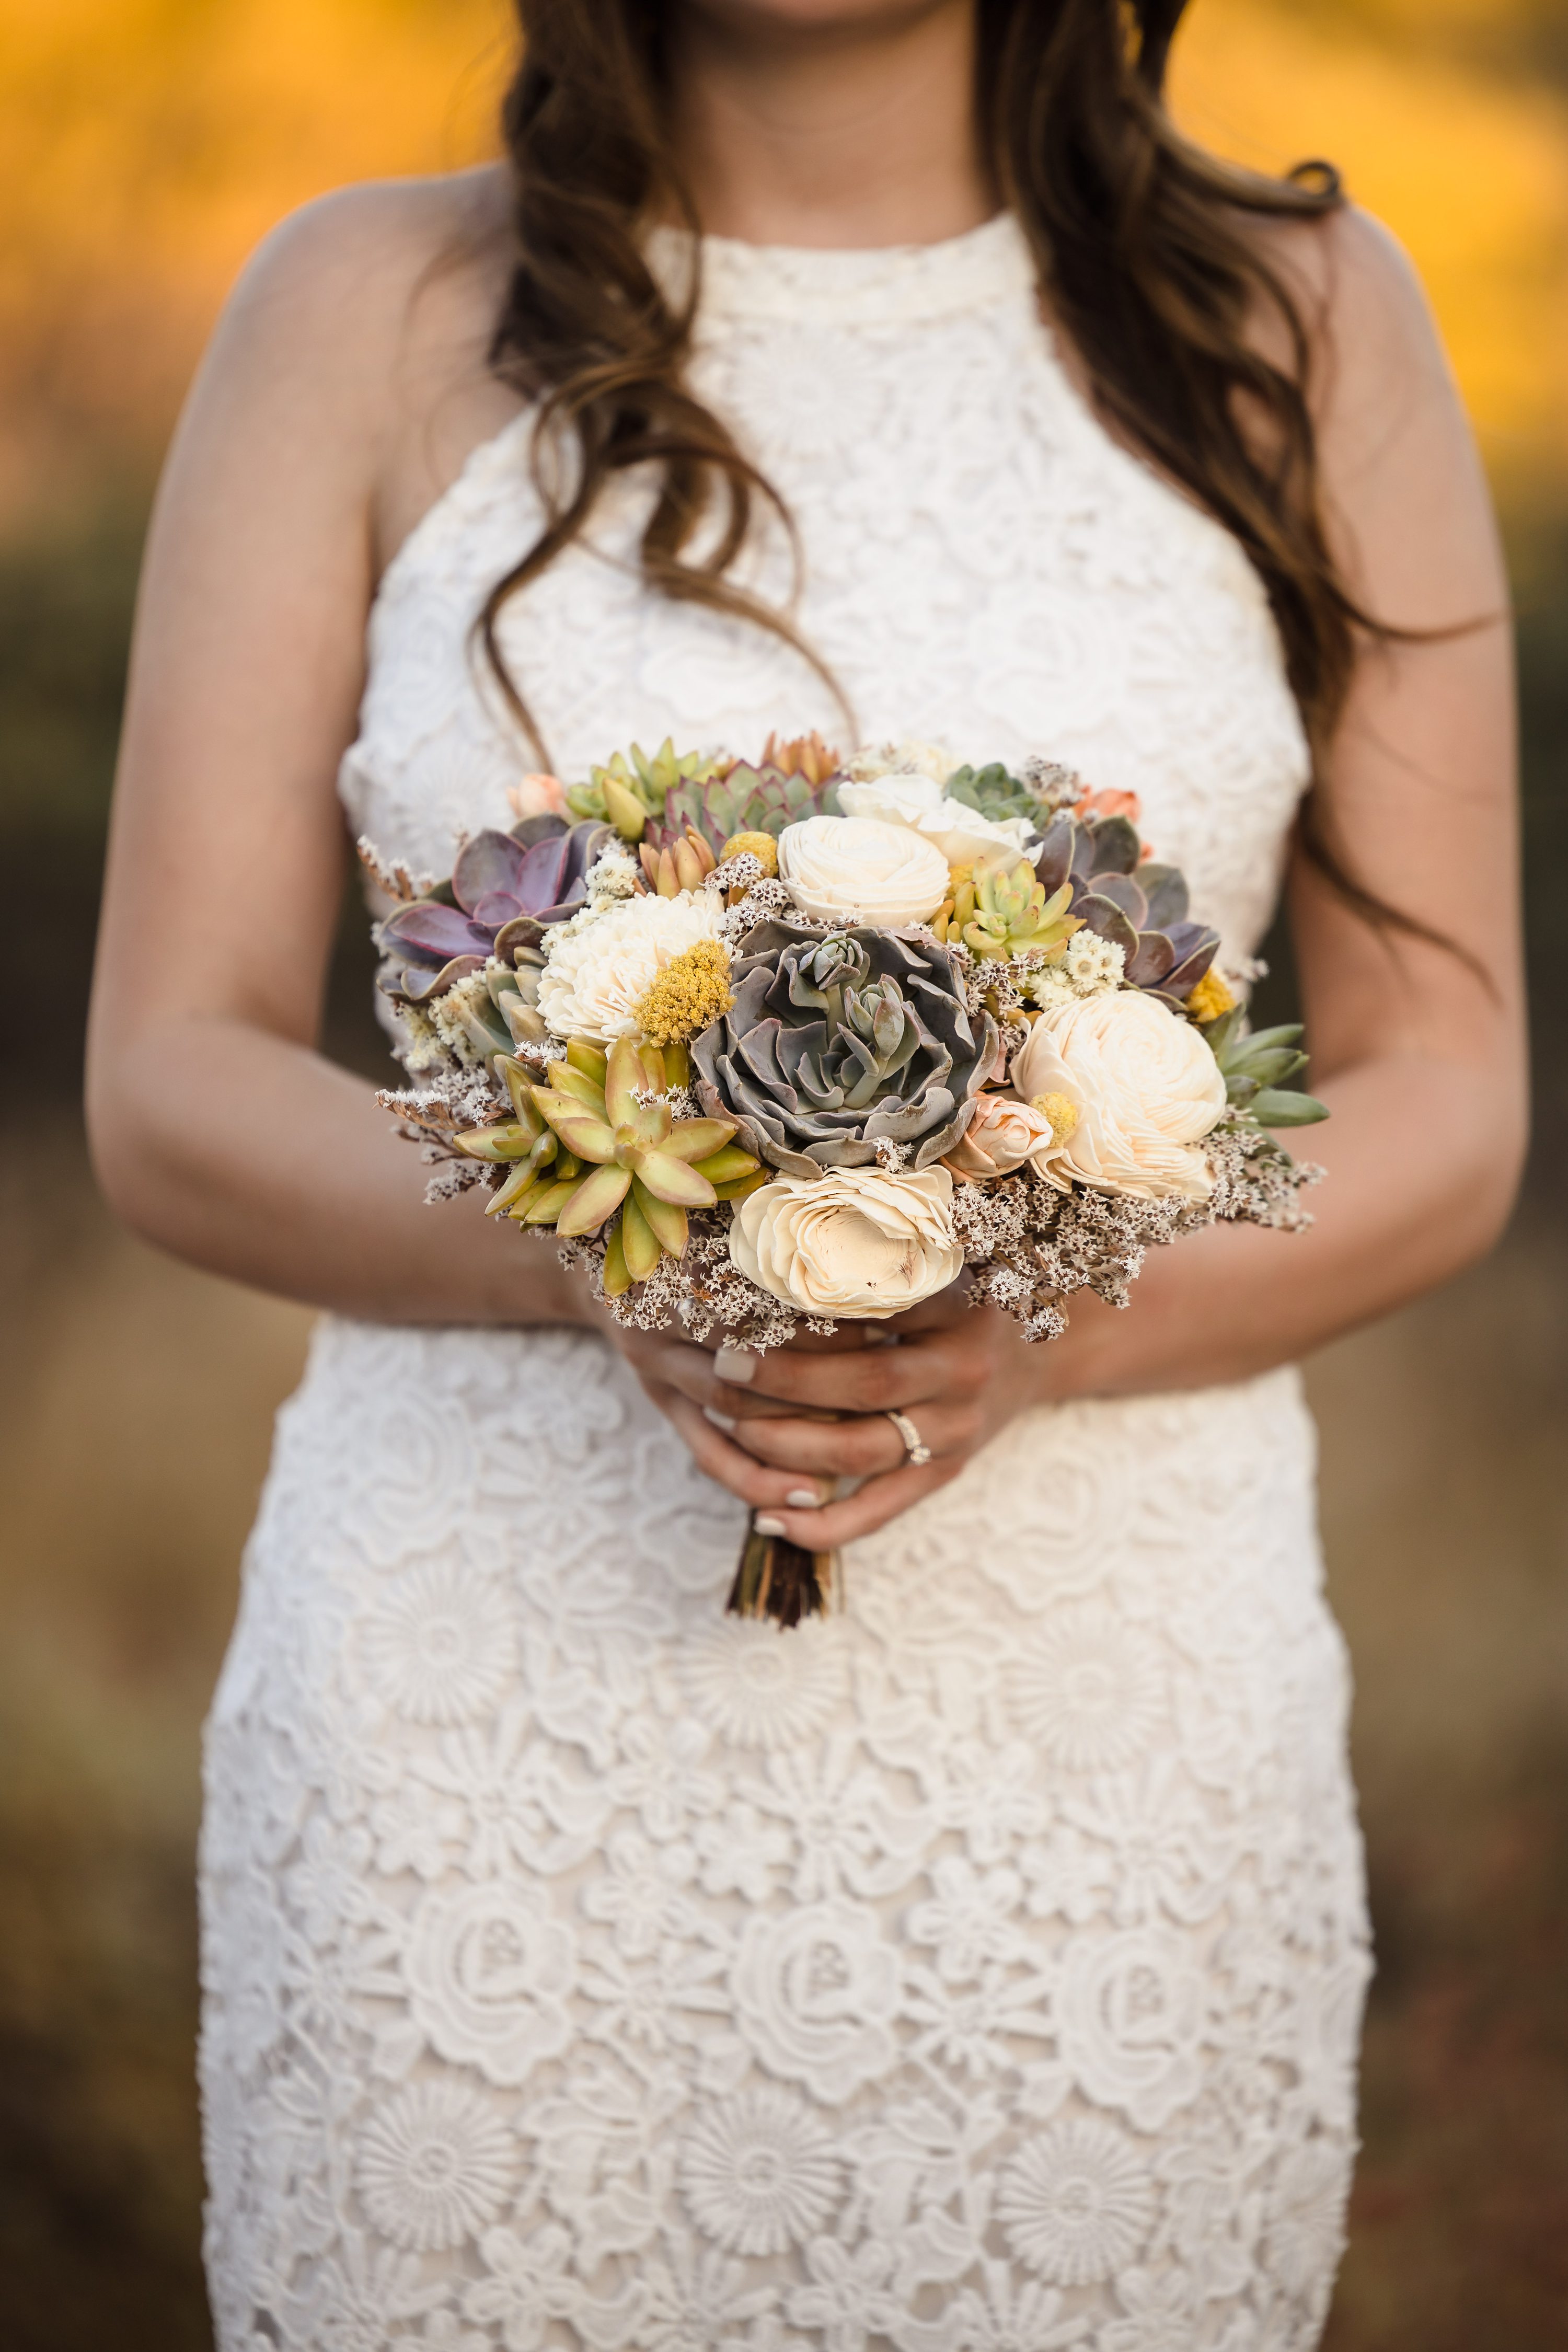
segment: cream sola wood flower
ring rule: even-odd
[[[735,1210],[728,1241],[731,1262],[757,1286],[806,1313],[829,1318],[885,1319],[946,1288],[963,1269],[963,1251],[952,1230],[951,1177],[944,1168],[894,1174],[875,1169],[834,1169],[810,1179],[780,1177],[750,1194]]]
[[[465,1154],[507,1171],[487,1209],[524,1225],[551,1227],[566,1239],[596,1233],[619,1211],[619,1222],[606,1246],[605,1286],[612,1297],[651,1275],[662,1255],[683,1255],[689,1237],[688,1212],[737,1198],[760,1174],[756,1158],[731,1146],[736,1123],[722,1118],[676,1119],[667,1099],[668,1087],[686,1075],[684,1048],[660,1050],[623,1037],[605,1055],[585,1041],[574,1040],[563,1058],[549,1065],[549,1086],[532,1085],[520,1062],[498,1056],[514,1114],[513,1120],[461,1133],[454,1139]]]
[[[1213,1052],[1196,1027],[1149,992],[1126,988],[1053,1006],[1040,1013],[1012,1065],[1011,1082],[1020,1098],[1037,1105],[1060,1097],[1078,1115],[1045,1160],[1050,1171],[1099,1189],[1145,1199],[1176,1196],[1197,1202],[1207,1200],[1214,1182],[1200,1144],[1227,1110],[1226,1081]]]
[[[1036,828],[1027,817],[993,818],[952,793],[928,771],[893,771],[866,781],[843,782],[837,788],[838,803],[846,818],[879,822],[910,830],[937,849],[950,866],[963,865],[989,853],[1010,852],[1016,858],[1034,838]]]
[[[929,921],[946,898],[949,887],[949,864],[941,848],[908,827],[859,817],[819,815],[787,826],[779,837],[779,876],[795,903],[806,916],[822,922],[858,921],[889,929]]]
[[[547,940],[547,961],[538,981],[538,1009],[554,1035],[584,1039],[603,1046],[637,1030],[640,1003],[666,964],[705,940],[720,944],[724,909],[716,894],[700,890],[667,897],[650,893],[617,900]]]

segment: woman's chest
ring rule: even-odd
[[[782,498],[795,541],[765,515],[742,576],[823,660],[848,707],[795,646],[748,619],[650,592],[637,561],[649,492],[639,481],[612,490],[592,532],[503,609],[500,650],[559,772],[571,779],[631,740],[757,751],[770,730],[934,737],[975,763],[1039,751],[1076,765],[1094,786],[1138,792],[1157,851],[1185,865],[1205,908],[1239,949],[1266,921],[1306,761],[1262,590],[1235,542],[1108,440],[1017,320],[945,351],[842,331],[806,340],[778,329],[731,334],[700,352],[694,382]],[[479,499],[414,545],[377,608],[362,732],[345,779],[356,816],[385,849],[439,865],[453,831],[505,817],[504,782],[534,761],[473,643],[472,621],[487,593],[530,545],[539,524],[521,437]]]

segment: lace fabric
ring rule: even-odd
[[[1310,1433],[1294,1374],[1179,1397],[1071,1404],[1022,1414],[952,1485],[847,1556],[846,1615],[784,1633],[721,1614],[741,1524],[607,1347],[583,1334],[391,1330],[326,1318],[279,1433],[209,1734],[202,1861],[209,2276],[221,2351],[677,2352],[1294,2352],[1316,2343],[1333,2275],[1353,2144],[1353,2055],[1366,1957],[1359,1846],[1345,1760],[1346,1663],[1321,1592]],[[1005,217],[947,246],[883,254],[778,254],[709,241],[698,372],[791,503],[807,557],[799,620],[837,667],[865,734],[930,732],[976,758],[1044,749],[1142,797],[1148,830],[1240,953],[1266,922],[1305,757],[1260,591],[1231,541],[1099,431],[1039,326],[1023,238]],[[385,852],[444,870],[456,830],[507,818],[503,786],[529,761],[467,647],[479,599],[532,534],[524,419],[483,448],[392,565],[371,622],[372,670],[344,801]],[[642,493],[634,483],[507,616],[505,644],[560,762],[574,772],[627,737],[758,747],[771,726],[836,725],[826,690],[782,644],[642,594],[631,560]],[[764,584],[786,576],[776,542],[756,558]]]

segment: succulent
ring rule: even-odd
[[[651,758],[634,743],[628,754],[616,753],[605,766],[591,768],[588,784],[571,787],[566,793],[566,805],[576,818],[608,822],[628,843],[641,840],[647,821],[663,814],[669,793],[684,783],[699,784],[723,772],[731,763],[726,759],[705,759],[696,752],[678,756],[668,737]]]
[[[690,1051],[701,1102],[713,1115],[735,1120],[742,1146],[777,1168],[809,1177],[826,1168],[865,1166],[876,1160],[879,1139],[912,1146],[912,1166],[923,1169],[952,1147],[970,1122],[973,1100],[994,1061],[997,1028],[988,1013],[975,1024],[968,1010],[955,950],[909,934],[858,927],[822,937],[789,921],[771,920],[749,931],[730,973],[735,1003],[696,1039]]]
[[[786,777],[799,775],[818,793],[842,771],[841,755],[827,745],[815,730],[806,735],[780,741],[776,732],[770,732],[758,764],[762,770],[773,769]]]
[[[662,1254],[680,1257],[688,1243],[688,1211],[741,1196],[761,1178],[756,1157],[731,1147],[736,1122],[716,1118],[676,1119],[664,1099],[669,1082],[685,1075],[685,1058],[621,1038],[605,1054],[578,1039],[549,1068],[549,1086],[531,1085],[522,1064],[508,1056],[498,1062],[515,1113],[512,1120],[461,1133],[454,1139],[466,1155],[510,1171],[487,1208],[525,1225],[550,1226],[567,1238],[598,1231],[619,1209],[620,1218],[606,1255],[605,1287],[612,1297],[651,1274]]]
[[[932,921],[937,937],[964,944],[977,959],[994,959],[1058,950],[1083,924],[1070,910],[1071,885],[1065,881],[1048,898],[1030,860],[1005,849],[986,853],[968,866],[953,868],[953,896]]]
[[[666,838],[668,828],[649,827],[650,834],[658,835],[658,847],[645,836],[639,851],[645,878],[649,887],[658,895],[668,898],[700,887],[708,874],[712,872],[720,860],[702,836],[689,827],[679,836]]]
[[[790,772],[764,761],[755,766],[740,762],[722,775],[681,783],[670,791],[660,818],[648,824],[640,850],[646,875],[656,887],[658,862],[665,852],[679,856],[681,845],[700,853],[705,848],[716,863],[730,842],[744,834],[763,834],[775,841],[786,825],[825,812],[826,790],[802,772]]]
[[[1037,793],[997,761],[977,770],[966,764],[949,774],[943,789],[947,797],[959,802],[994,822],[1022,818],[1039,830],[1048,820],[1049,811]]]
[[[450,879],[423,898],[400,906],[380,923],[375,936],[386,960],[379,977],[385,992],[416,1005],[442,993],[495,957],[509,963],[518,948],[535,946],[546,926],[566,919],[586,902],[585,876],[611,836],[604,823],[583,822],[569,827],[560,817],[542,815],[524,820],[510,833],[484,830],[463,845]]]
[[[1188,919],[1188,887],[1177,867],[1143,858],[1138,830],[1125,814],[1080,816],[1064,808],[1051,821],[1033,858],[1037,878],[1048,898],[1069,886],[1071,911],[1089,931],[1122,948],[1128,982],[1162,997],[1178,1011],[1208,970],[1220,943],[1218,932]]]
[[[1215,1053],[1226,1084],[1227,1103],[1249,1122],[1270,1129],[1314,1123],[1329,1116],[1327,1105],[1286,1083],[1306,1066],[1308,1056],[1298,1048],[1303,1027],[1299,1024],[1283,1024],[1253,1034],[1245,1032],[1243,1010],[1237,1005],[1202,1031]]]

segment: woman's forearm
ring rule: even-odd
[[[480,1192],[431,1208],[424,1202],[426,1173],[416,1147],[399,1138],[368,1086],[303,1046],[241,1022],[195,1021],[158,1025],[118,1052],[108,1043],[95,1056],[89,1085],[89,1123],[100,1180],[117,1213],[151,1242],[208,1270],[318,1307],[373,1320],[443,1324],[538,1324],[586,1321],[594,1311],[584,1285],[561,1269],[553,1249],[483,1216]]]
[[[1461,1067],[1413,1055],[1388,1056],[1348,1070],[1321,1089],[1333,1114],[1328,1124],[1283,1137],[1297,1157],[1321,1162],[1325,1181],[1304,1197],[1314,1223],[1303,1234],[1221,1224],[1150,1254],[1124,1313],[1082,1293],[1069,1303],[1069,1333],[1041,1353],[1037,1376],[1047,1396],[1129,1393],[1203,1386],[1244,1379],[1289,1362],[1448,1278],[1491,1246],[1507,1217],[1523,1154],[1524,1118],[1510,1087],[1489,1086]]]

